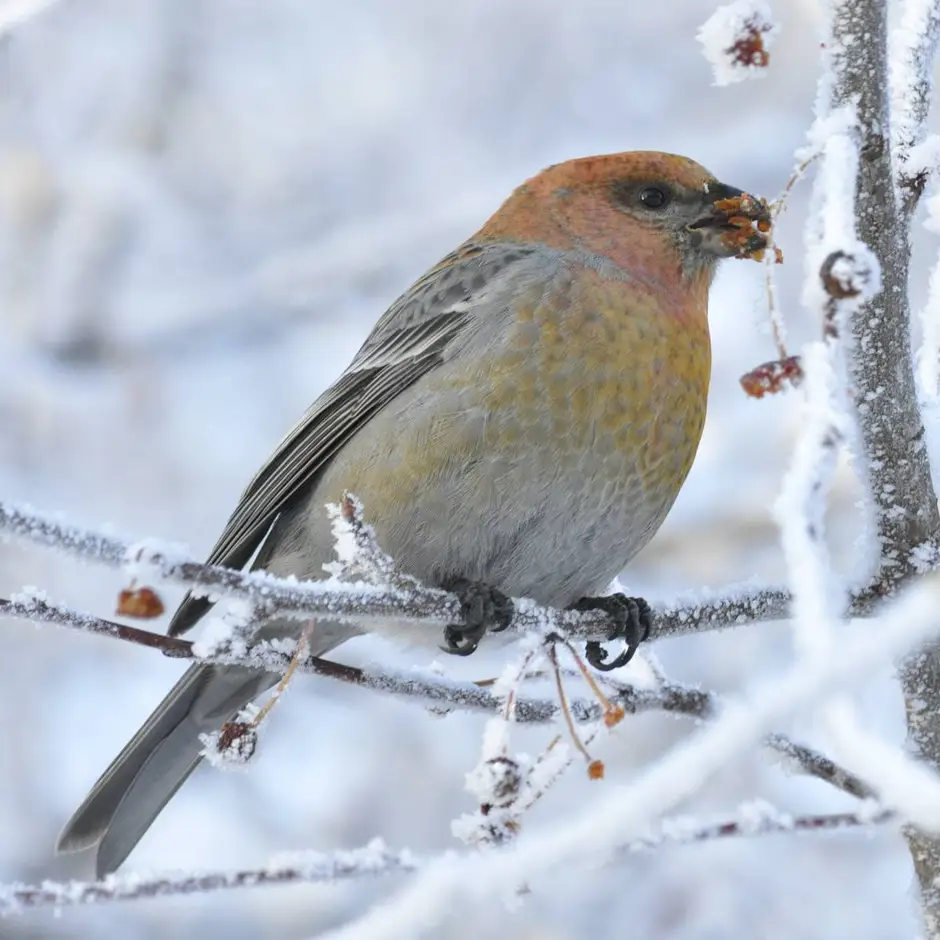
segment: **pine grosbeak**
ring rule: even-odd
[[[767,239],[751,230],[742,243],[724,205],[746,204],[767,231],[766,206],[725,185],[690,159],[661,153],[632,152],[574,160],[550,167],[519,187],[480,231],[430,270],[389,308],[343,375],[311,407],[248,486],[208,561],[238,567],[250,563],[278,575],[320,579],[333,550],[326,505],[350,490],[362,499],[381,544],[403,571],[461,594],[468,620],[446,634],[452,652],[472,651],[485,628],[500,629],[512,612],[510,596],[529,597],[549,606],[602,606],[621,618],[631,651],[642,637],[646,606],[630,598],[594,599],[658,530],[689,472],[705,420],[710,364],[707,300],[710,283],[720,258],[757,252]],[[192,665],[95,786],[60,836],[60,851],[95,848],[98,874],[119,866],[200,759],[199,733],[215,731],[278,678],[240,666]],[[309,651],[320,655],[357,633],[348,623],[316,622]],[[171,622],[173,635],[187,631],[211,606],[207,600],[187,597]],[[258,637],[297,636],[302,625],[294,621],[264,625]]]

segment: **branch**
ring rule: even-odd
[[[938,169],[920,160],[912,159],[913,153],[923,141],[925,124],[928,116],[933,90],[933,65],[940,36],[940,4],[935,0],[907,0],[901,12],[900,21],[891,34],[889,78],[892,101],[892,146],[894,166],[901,194],[903,212],[909,219],[922,195],[930,174]]]
[[[918,194],[916,189],[902,196],[892,171],[891,125],[886,90],[889,69],[887,53],[887,4],[881,0],[838,0],[834,5],[831,43],[834,71],[831,93],[834,106],[856,101],[862,139],[856,195],[856,224],[859,237],[876,253],[883,275],[883,289],[854,320],[855,355],[852,367],[854,391],[869,468],[868,475],[881,545],[876,588],[892,594],[902,580],[918,572],[918,558],[937,545],[940,521],[924,438],[925,432],[917,401],[910,346],[910,303],[908,287],[910,214]],[[900,164],[920,131],[929,103],[931,58],[936,46],[936,4],[909,0],[901,26],[922,18],[921,36],[906,39],[914,61],[897,63],[901,70],[913,68],[913,81],[908,88],[898,87],[898,72],[891,76],[900,125],[895,138],[895,162]],[[936,771],[940,763],[940,647],[934,639],[926,648],[906,659],[901,672],[909,735],[915,751]],[[934,940],[940,939],[940,840],[909,828],[905,831],[920,886],[925,934]]]
[[[60,908],[127,900],[206,893],[237,888],[273,885],[327,883],[394,873],[411,873],[419,866],[409,851],[389,852],[379,840],[361,849],[332,853],[300,853],[283,861],[276,859],[260,868],[220,872],[157,875],[147,878],[136,874],[110,875],[99,882],[74,882],[60,883],[45,881],[39,885],[0,885],[0,916],[20,913],[31,908]]]
[[[753,691],[748,698],[724,710],[720,717],[638,774],[628,785],[606,786],[554,827],[527,833],[509,852],[488,852],[454,857],[430,874],[419,873],[397,896],[360,916],[337,933],[347,939],[389,940],[413,936],[416,911],[428,929],[440,923],[456,902],[482,897],[573,864],[590,864],[645,832],[650,820],[667,814],[770,732],[772,725],[797,713],[803,713],[880,668],[889,660],[935,637],[940,626],[937,603],[940,592],[940,575],[919,578],[874,624],[859,624],[835,657],[802,657]],[[940,828],[937,806],[919,807],[918,822]]]
[[[898,821],[897,813],[874,804],[865,811],[810,815],[793,817],[761,802],[742,807],[738,818],[705,824],[680,817],[663,822],[659,833],[651,837],[634,840],[619,850],[623,853],[651,850],[667,844],[686,845],[730,837],[749,837],[777,833],[814,832],[840,830],[869,829],[874,826]]]
[[[764,744],[778,754],[785,762],[792,761],[796,770],[808,776],[813,776],[858,799],[876,799],[876,794],[874,789],[857,776],[814,749],[798,743],[781,734],[773,733],[765,738]]]
[[[912,550],[928,542],[935,543],[940,533],[940,517],[931,481],[922,420],[918,409],[911,356],[908,275],[910,253],[908,235],[909,217],[900,206],[893,175],[889,141],[890,125],[887,95],[887,5],[881,0],[842,0],[834,5],[833,36],[835,82],[832,92],[833,108],[855,102],[862,136],[856,196],[856,225],[858,236],[877,256],[883,276],[883,289],[854,320],[855,355],[852,370],[855,398],[870,469],[869,475],[881,546],[881,569],[878,576],[884,591],[891,593],[901,579],[918,573]]]
[[[59,521],[48,515],[0,501],[0,534],[56,550],[85,561],[125,570],[135,576],[193,588],[195,593],[220,595],[252,602],[265,619],[281,615],[299,619],[322,617],[368,624],[370,630],[381,634],[388,623],[410,622],[435,627],[462,622],[458,598],[444,591],[421,587],[406,590],[329,580],[301,582],[277,578],[262,571],[248,572],[197,562],[176,546],[149,541],[135,543]],[[654,640],[724,629],[748,623],[786,619],[791,595],[784,589],[747,585],[729,586],[721,592],[698,592],[686,601],[680,598],[654,609],[649,640]],[[517,633],[554,630],[570,638],[604,640],[613,622],[600,611],[576,612],[544,608],[527,599],[514,599],[516,610],[510,629]],[[863,591],[854,596],[850,610],[854,616],[870,616],[879,599],[878,592]]]
[[[123,625],[51,603],[38,595],[19,595],[10,600],[0,599],[0,616],[54,624],[159,650],[169,657],[226,665],[243,665],[271,672],[285,672],[291,664],[292,655],[282,643],[277,646],[262,642],[250,647],[244,655],[221,651],[197,657],[193,642]],[[421,700],[442,714],[455,709],[493,713],[500,709],[500,698],[486,689],[489,683],[464,682],[436,677],[432,679],[412,674],[380,669],[365,669],[341,664],[315,657],[306,657],[297,667],[302,671],[381,692],[399,698]],[[646,690],[618,684],[617,702],[629,715],[659,710],[707,718],[712,707],[710,695],[699,690],[671,683],[665,683],[655,690]],[[550,699],[517,699],[515,720],[527,724],[552,722],[558,713],[558,705]],[[598,703],[587,700],[576,700],[569,704],[578,722],[596,722],[602,716]]]
[[[41,592],[23,591],[8,600],[0,599],[0,616],[23,619],[36,623],[49,623],[96,635],[106,636],[143,646],[158,649],[168,657],[193,658],[192,642],[117,623],[47,601]]]
[[[390,874],[411,874],[429,867],[429,862],[417,861],[409,851],[390,852],[378,841],[362,849],[333,853],[298,853],[296,861],[276,859],[260,868],[220,872],[142,876],[137,874],[111,875],[98,882],[43,882],[39,885],[13,884],[0,887],[0,917],[21,914],[30,909],[51,908],[58,912],[62,908],[150,898],[209,893],[237,888],[294,884],[329,883]],[[869,812],[825,814],[791,817],[759,804],[742,810],[737,818],[711,823],[680,818],[664,821],[656,834],[629,842],[617,850],[618,855],[645,852],[676,845],[696,844],[720,839],[751,837],[776,833],[864,830],[897,820],[893,811],[874,808]]]
[[[223,652],[197,657],[191,641],[159,634],[109,621],[50,602],[37,594],[22,594],[10,600],[0,599],[0,616],[52,624],[159,650],[169,657],[232,665],[246,665],[274,672],[286,672],[292,661],[292,653],[265,643],[257,644],[241,656]],[[397,698],[422,701],[440,715],[456,710],[495,714],[501,709],[501,699],[487,690],[493,682],[464,682],[437,677],[433,679],[381,669],[363,669],[309,656],[298,664],[298,670],[384,693]],[[627,714],[661,711],[705,720],[713,718],[720,712],[720,701],[713,693],[661,679],[656,689],[640,689],[605,676],[604,681],[611,691],[610,699]],[[778,733],[767,737],[765,745],[789,760],[801,773],[818,778],[857,798],[872,798],[875,792],[864,781],[813,749],[797,743]],[[515,697],[514,721],[525,724],[553,723],[558,714],[558,703],[545,699]],[[603,717],[600,705],[594,700],[576,699],[568,703],[574,719],[583,724],[599,722]]]

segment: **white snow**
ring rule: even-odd
[[[862,727],[854,709],[844,700],[831,704],[826,713],[826,726],[832,745],[833,758],[868,782],[877,792],[883,804],[896,809],[915,826],[929,832],[940,832],[940,779],[930,768],[906,755],[903,751]]]
[[[4,0],[0,6],[0,37],[24,24],[28,20],[38,16],[60,0]]]
[[[940,30],[940,10],[934,0],[907,0],[900,7],[898,19],[889,36],[889,85],[893,107],[891,119],[892,145],[897,168],[907,175],[915,175],[923,170],[936,166],[937,143],[935,134],[923,141],[923,127],[927,114],[927,106],[933,91],[933,63]]]

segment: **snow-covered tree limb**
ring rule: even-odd
[[[765,746],[771,749],[785,766],[791,766],[799,773],[817,778],[848,794],[860,799],[873,799],[876,795],[874,789],[859,777],[839,765],[818,751],[796,742],[783,734],[771,733],[764,740]]]
[[[59,883],[47,881],[37,885],[13,884],[0,886],[0,916],[20,913],[32,908],[53,909],[128,900],[206,893],[247,887],[294,884],[332,883],[358,878],[415,871],[418,864],[409,851],[390,852],[379,840],[361,849],[328,853],[307,852],[275,859],[260,868],[220,872],[160,874],[149,877],[136,874],[113,874],[98,882],[75,882]]]
[[[906,0],[897,47],[907,49],[890,66],[896,125],[893,129],[888,98],[887,4],[880,0],[838,0],[832,4],[832,35],[826,39],[832,60],[821,87],[821,97],[828,95],[832,107],[855,105],[861,134],[860,163],[856,191],[856,225],[858,237],[876,254],[883,274],[883,290],[855,317],[852,379],[880,545],[875,590],[892,594],[899,582],[916,573],[925,550],[932,552],[938,543],[940,523],[916,393],[910,343],[910,305],[908,287],[910,213],[919,191],[908,188],[904,194],[893,171],[909,157],[911,145],[917,143],[929,105],[930,79],[937,38],[937,4],[926,0]],[[916,753],[935,769],[940,768],[940,647],[934,641],[906,660],[901,672],[910,740]],[[926,934],[933,940],[940,938],[940,840],[910,827],[906,832],[920,886]]]
[[[391,852],[377,841],[364,848],[333,853],[303,852],[276,859],[256,869],[181,874],[131,875],[113,874],[98,882],[44,882],[35,885],[21,884],[0,885],[0,916],[9,916],[40,908],[56,911],[66,907],[215,892],[239,888],[297,884],[322,884],[383,875],[412,875],[428,865],[407,851]],[[653,832],[616,848],[618,856],[730,838],[754,837],[780,833],[853,831],[895,822],[896,813],[874,806],[855,812],[791,816],[764,804],[741,807],[734,817],[712,822],[680,817],[666,820]]]
[[[728,837],[750,837],[775,833],[813,832],[847,830],[871,827],[896,821],[897,814],[872,802],[861,811],[800,816],[790,816],[760,801],[740,808],[738,815],[734,818],[711,823],[678,817],[663,822],[654,836],[634,840],[623,847],[619,852],[637,852],[659,847],[665,844],[690,844]]]
[[[416,586],[404,589],[329,580],[299,582],[293,579],[280,579],[261,571],[245,572],[195,561],[180,547],[153,541],[133,542],[60,521],[46,514],[0,501],[0,534],[59,551],[85,561],[124,570],[136,578],[189,587],[195,592],[251,601],[264,619],[279,615],[301,619],[320,616],[363,623],[381,634],[383,623],[409,621],[435,628],[462,621],[458,599],[447,592]],[[651,640],[730,628],[746,623],[786,619],[790,602],[790,593],[780,588],[737,585],[719,592],[701,593],[653,608]],[[553,630],[571,638],[604,640],[612,623],[606,615],[598,611],[579,612],[545,609],[525,599],[515,599],[516,611],[510,629],[520,634],[532,630]],[[876,593],[861,591],[853,598],[851,612],[858,617],[871,614],[879,599]]]
[[[625,786],[607,786],[560,825],[515,841],[509,850],[453,858],[418,875],[399,895],[332,935],[349,939],[387,940],[413,937],[416,923],[433,927],[460,898],[490,896],[571,863],[595,864],[625,843],[641,837],[652,819],[669,812],[736,757],[753,746],[781,719],[809,708],[857,682],[888,660],[935,636],[940,626],[940,577],[929,574],[907,589],[902,597],[872,623],[858,623],[851,642],[836,657],[802,657],[781,675],[758,688],[747,700],[725,710],[717,721],[702,727],[694,737],[673,750]],[[896,808],[902,816],[925,828],[940,828],[940,810],[914,804]]]
[[[910,254],[906,215],[901,207],[892,170],[888,92],[887,31],[887,5],[881,0],[841,0],[833,4],[831,45],[832,49],[831,100],[832,109],[855,105],[860,136],[855,222],[858,238],[874,252],[882,271],[882,289],[853,321],[855,348],[851,373],[868,463],[881,547],[880,585],[888,593],[899,580],[918,572],[913,550],[927,543],[935,544],[940,532],[940,517],[932,486],[922,420],[917,403],[911,352],[908,277]]]
[[[889,45],[889,75],[892,104],[891,125],[893,160],[904,211],[909,217],[923,192],[929,176],[940,168],[937,164],[940,153],[936,140],[925,146],[924,131],[933,92],[933,65],[940,36],[940,2],[936,0],[907,0],[902,7],[898,24],[891,33]]]
[[[115,639],[158,650],[169,657],[258,667],[273,672],[285,672],[292,662],[291,653],[265,642],[248,648],[243,655],[220,651],[197,658],[192,641],[121,624],[50,602],[36,592],[24,592],[8,600],[0,598],[0,616],[56,625]],[[491,683],[462,681],[374,667],[359,668],[316,657],[306,657],[298,664],[298,670],[358,686],[398,698],[416,700],[440,715],[455,711],[471,711],[494,715],[500,710],[500,697],[487,689]],[[705,720],[715,718],[721,710],[720,700],[712,693],[661,678],[655,688],[641,688],[604,676],[611,700],[629,716],[655,710]],[[817,778],[861,799],[875,796],[871,787],[824,755],[781,734],[771,734],[764,742],[791,770]],[[559,706],[556,700],[519,696],[515,700],[515,721],[522,724],[542,724],[556,721]],[[580,723],[595,723],[603,717],[597,700],[575,699],[568,702],[573,719]]]

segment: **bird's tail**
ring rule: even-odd
[[[232,719],[243,707],[278,681],[277,675],[235,666],[193,665],[184,675],[104,773],[64,828],[57,845],[58,852],[74,852],[96,848],[96,870],[99,877],[116,869],[132,850],[166,804],[200,761],[201,743],[198,735],[218,730],[223,723]]]

